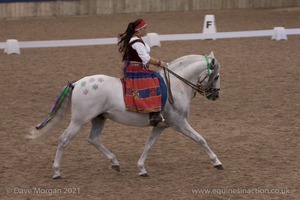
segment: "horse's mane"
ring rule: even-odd
[[[191,55],[187,55],[180,57],[176,59],[170,63],[169,64],[168,68],[175,71],[180,70],[184,67],[190,64],[191,63],[193,63],[198,60],[198,61],[202,61],[204,60],[204,56],[200,55],[193,54]]]
[[[169,69],[174,72],[181,76],[187,72],[187,70],[186,72],[188,66],[193,66],[192,64],[197,62],[197,61],[201,62],[205,61],[205,59],[203,55],[198,55],[192,54],[190,55],[186,55],[178,58],[169,63],[168,68]]]

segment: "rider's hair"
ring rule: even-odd
[[[138,19],[133,22],[131,22],[129,23],[125,32],[118,35],[118,39],[119,51],[122,55],[122,60],[126,60],[128,49],[129,42],[134,33],[136,32],[135,29],[140,23],[142,20],[143,19]]]

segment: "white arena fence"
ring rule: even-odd
[[[275,40],[274,36],[276,27],[274,29],[270,30],[243,31],[233,32],[226,32],[208,33],[210,34],[205,33],[201,33],[179,34],[173,34],[157,35],[159,41],[171,41],[194,40],[216,39],[237,38],[260,37],[264,37],[271,36]],[[63,40],[37,41],[24,41],[18,42],[19,48],[36,48],[57,47],[68,47],[77,46],[100,45],[104,45],[117,44],[117,38],[96,38],[94,39],[85,39]],[[285,32],[284,34],[289,35],[300,35],[300,28],[286,29],[283,28]],[[0,49],[4,49],[7,48],[7,42],[0,42]]]

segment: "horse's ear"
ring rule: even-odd
[[[213,51],[212,50],[209,56],[211,58],[215,58],[214,55]]]
[[[215,58],[213,58],[211,62],[211,65],[214,66],[215,66]]]

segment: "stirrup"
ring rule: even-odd
[[[160,115],[161,119],[162,117],[161,122],[163,122],[165,121],[165,119],[161,113]]]

